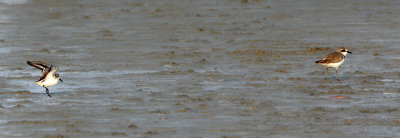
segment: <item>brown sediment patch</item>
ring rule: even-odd
[[[248,55],[259,56],[263,56],[267,53],[266,52],[265,50],[255,49],[248,49],[242,50],[236,49],[236,50],[228,52],[229,55]]]
[[[288,14],[282,13],[278,13],[276,14],[275,14],[271,17],[269,18],[273,18],[271,19],[278,21],[284,20],[288,18],[292,18],[293,16]]]
[[[124,41],[120,39],[110,38],[108,39],[104,38],[97,38],[94,40],[107,41]],[[105,53],[107,53],[106,51]]]
[[[168,59],[173,59],[177,57],[175,53],[175,51],[170,51],[165,54],[163,55],[170,58]],[[165,63],[164,63],[162,64],[167,64]],[[170,63],[169,61],[168,63]]]
[[[185,72],[190,73],[194,73],[196,72],[192,69],[189,69]]]
[[[204,28],[197,28],[198,32],[203,32],[204,30]]]
[[[380,126],[380,125],[389,126],[399,126],[399,125],[396,120],[385,120],[369,118],[353,118],[351,119],[344,119],[343,122],[344,125],[355,125],[353,124],[361,125],[365,125],[369,126],[370,124],[374,124]]]
[[[328,113],[332,112],[335,113],[340,112],[344,112],[354,110],[351,108],[334,108],[328,107],[319,106],[309,109],[307,109],[307,111],[314,112]]]
[[[113,132],[112,131],[111,136],[127,136],[127,134],[123,132]]]
[[[241,138],[243,136],[227,136],[223,135],[225,136],[221,136],[221,138]]]
[[[221,133],[230,133],[237,132],[241,131],[241,129],[215,129],[214,132]],[[226,136],[221,136],[224,137],[228,137]]]
[[[225,49],[217,48],[212,48],[213,53],[214,52],[218,52],[225,51]]]
[[[353,91],[348,91],[338,90],[340,91],[333,90],[329,90],[326,92],[310,92],[308,93],[312,96],[317,96],[332,95],[354,95],[357,93]],[[348,99],[351,97],[346,97],[346,99]]]
[[[159,133],[157,132],[151,131],[147,131],[142,134],[144,135],[155,135]]]
[[[263,84],[255,83],[246,83],[245,86],[248,86],[258,88],[262,86],[263,86]]]
[[[48,138],[64,138],[64,136],[60,134],[56,135],[46,135],[43,137]]]
[[[183,106],[183,104],[179,101],[177,101],[172,105],[177,106]]]
[[[218,17],[223,18],[230,17],[232,15],[228,14],[222,13],[218,15],[220,16]]]
[[[270,78],[267,80],[272,81],[279,81],[281,79],[278,77],[273,77],[275,78]]]
[[[131,123],[128,127],[128,128],[133,129],[139,128],[138,127],[135,123]]]
[[[34,102],[27,100],[22,100],[24,101],[19,101],[15,103],[22,104],[33,104]]]
[[[197,64],[208,64],[209,62],[204,58],[202,59],[193,63]]]
[[[288,72],[288,68],[283,68],[275,70],[275,72],[282,73],[287,73]]]
[[[134,7],[140,7],[144,5],[141,3],[131,3],[133,4],[129,4]]]
[[[170,114],[166,111],[158,110],[153,110],[155,111],[150,111],[150,113],[155,114]]]
[[[171,62],[169,61],[167,62],[162,62],[162,65],[167,66],[173,67],[179,65],[179,64],[175,62]],[[169,55],[171,54],[165,54],[171,58],[173,54]],[[174,58],[174,57],[173,56],[173,58]]]
[[[243,59],[239,62],[242,63],[251,63],[253,61],[250,59]]]
[[[354,74],[357,75],[362,75],[367,73],[360,71],[359,71],[355,71]]]
[[[316,112],[327,112],[327,109],[323,107],[316,107],[312,109],[311,110],[311,111]]]
[[[90,134],[92,136],[99,136],[103,137],[105,136],[120,137],[127,137],[128,135],[126,133],[122,132],[106,132],[90,131],[85,131],[74,129],[76,130],[69,130],[70,132],[77,133]]]
[[[186,102],[190,101],[194,102],[209,101],[212,99],[208,97],[199,96],[195,96],[197,97],[190,97],[183,101]]]
[[[310,72],[307,74],[312,75],[324,75],[324,71],[321,67],[321,71],[316,71]]]
[[[62,50],[57,50],[56,53],[74,53],[77,51],[70,49],[60,49]]]
[[[104,36],[113,36],[113,33],[109,30],[105,29],[107,30],[103,30],[96,33],[98,33],[102,34]]]
[[[45,49],[40,50],[39,52],[48,53],[50,53],[50,50],[45,48]]]
[[[373,84],[382,85],[385,83],[377,80],[371,79],[373,80],[367,80],[365,79],[361,81],[361,84]]]
[[[182,113],[187,112],[192,110],[193,109],[187,107],[181,110],[177,110],[176,112],[178,113]]]
[[[175,133],[176,131],[176,130],[166,127],[157,127],[159,128],[154,128],[154,132],[155,131],[159,133]]]
[[[380,113],[386,112],[387,113],[396,112],[400,110],[396,108],[388,108],[382,107],[380,108],[367,108],[359,109],[359,112],[362,113],[367,113],[371,114]]]
[[[189,96],[185,94],[181,95],[178,95],[174,97],[181,98],[188,98]]]
[[[31,94],[31,92],[26,90],[22,91],[19,91],[11,92],[12,95],[26,95]]]
[[[205,104],[200,104],[194,108],[202,110],[205,110],[203,109],[208,109],[209,107],[209,105]]]
[[[394,120],[393,123],[395,123],[398,127],[400,124],[400,120]]]
[[[155,85],[152,84],[136,84],[136,87],[151,87]]]
[[[47,17],[50,19],[55,19],[53,20],[60,19],[64,16],[63,15],[61,12],[52,12],[54,13],[49,13]]]
[[[350,124],[354,121],[350,119],[345,119],[344,122],[345,125],[352,125]]]
[[[18,67],[15,67],[11,68],[6,68],[9,70],[24,70],[26,68]]]
[[[312,48],[309,47],[306,49],[307,53],[311,54],[319,51],[332,51],[333,53],[333,49],[329,47],[310,47]]]
[[[28,79],[32,79],[34,77],[30,76],[24,76],[20,77],[9,77],[8,79],[22,80]]]
[[[110,108],[110,111],[124,111],[133,112],[136,110],[134,109],[123,109],[116,107],[112,107],[114,108]]]
[[[327,88],[331,88],[331,86],[329,85],[318,85],[317,88],[326,89]]]
[[[18,104],[17,105],[12,107],[13,108],[22,108],[26,106],[19,104]]]
[[[379,79],[383,79],[383,76],[379,75],[369,75],[364,78],[366,79],[376,79],[374,80]]]
[[[50,125],[61,124],[65,124],[69,122],[67,121],[33,121],[23,120],[21,121],[11,121],[7,122],[7,124],[22,125]]]
[[[211,44],[212,42],[206,39],[194,39],[190,40],[186,40],[185,42],[190,43],[200,43]]]
[[[127,101],[137,103],[135,102],[140,102],[144,101],[140,98],[135,97],[131,97],[131,98],[126,99]]]
[[[286,80],[295,81],[300,81],[304,79],[301,77],[290,77]]]

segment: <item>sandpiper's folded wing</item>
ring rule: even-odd
[[[42,72],[42,76],[39,78],[38,82],[44,80],[50,71],[50,70],[51,69],[47,68]]]
[[[327,56],[323,59],[318,61],[315,62],[319,64],[328,63],[337,63],[342,61],[345,57],[344,55],[339,52],[336,52],[332,53]]]

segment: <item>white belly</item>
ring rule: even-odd
[[[45,79],[44,80],[44,81],[35,82],[36,84],[42,87],[49,87],[57,84],[58,83],[58,79],[54,78],[47,78]]]
[[[343,61],[336,63],[322,64],[320,64],[326,67],[334,68],[338,69],[339,67],[345,60],[341,60]]]

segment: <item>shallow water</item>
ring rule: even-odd
[[[242,136],[293,137],[399,137],[400,128],[399,111],[399,50],[398,46],[400,5],[398,1],[308,1],[260,1],[256,0],[242,1],[225,0],[215,1],[208,0],[198,1],[158,1],[56,0],[12,1],[0,0],[0,76],[0,125],[0,137],[43,137],[47,136],[88,137],[110,136],[119,137],[238,137]],[[33,83],[41,72],[26,64],[26,60],[40,60],[59,67],[59,72],[64,82],[49,88],[54,97],[48,98],[44,89]],[[326,80],[323,75],[324,68],[313,62],[343,45],[354,53],[347,56],[346,61],[340,68],[340,82],[336,81],[332,68]]]

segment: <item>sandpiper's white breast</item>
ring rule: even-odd
[[[57,80],[59,79],[52,76],[54,75],[48,75],[46,78],[40,81],[35,82],[36,84],[42,87],[49,87],[57,84],[59,80]]]

